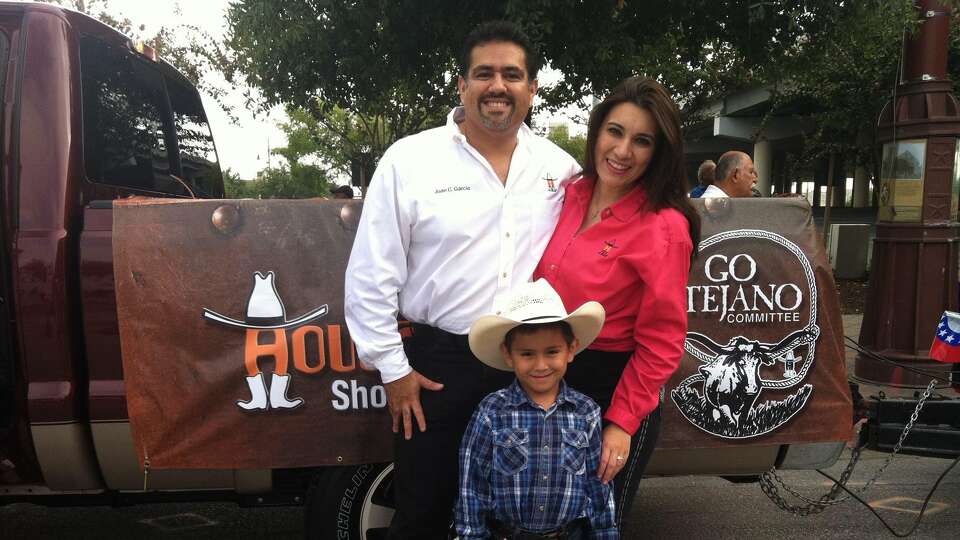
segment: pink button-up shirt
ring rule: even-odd
[[[646,194],[642,188],[635,189],[602,212],[600,222],[577,234],[587,212],[595,180],[585,177],[566,186],[565,198],[557,227],[535,272],[534,278],[545,277],[559,293],[568,311],[575,309],[590,299],[600,302],[606,310],[606,321],[600,334],[589,348],[605,351],[634,351],[620,379],[605,417],[632,435],[643,420],[659,404],[659,391],[679,365],[687,328],[686,291],[692,248],[687,219],[678,211],[670,208],[652,212],[646,209]]]

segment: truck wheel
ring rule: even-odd
[[[367,464],[356,466],[334,467],[326,469],[315,478],[307,495],[304,509],[305,515],[305,537],[310,540],[342,539],[347,540],[381,540],[385,538],[394,510],[392,487],[393,463],[385,464]]]

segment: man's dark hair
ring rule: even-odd
[[[353,189],[349,186],[345,185],[341,185],[331,191],[331,195],[335,198],[350,199],[354,199],[354,193]]]
[[[547,330],[556,329],[560,331],[568,347],[572,344],[575,337],[572,328],[568,322],[564,321],[556,321],[554,322],[539,324],[522,324],[515,327],[506,333],[504,339],[504,343],[508,351],[511,351],[513,341],[520,335],[528,335]]]
[[[742,165],[742,154],[738,152],[729,152],[722,155],[718,160],[715,172],[715,182],[721,182],[725,180],[737,169]]]
[[[475,47],[494,42],[505,42],[512,43],[520,47],[524,52],[528,81],[536,80],[541,62],[539,54],[536,48],[525,33],[516,24],[506,21],[488,21],[481,24],[471,31],[465,39],[458,62],[460,75],[466,79],[469,72],[472,52]]]

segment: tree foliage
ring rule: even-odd
[[[266,106],[288,104],[310,111],[320,120],[345,110],[355,114],[373,152],[378,155],[396,139],[440,122],[455,97],[455,88],[452,82],[456,44],[451,35],[462,36],[469,22],[449,17],[426,17],[423,13],[452,12],[470,7],[438,0],[381,2],[366,0],[339,2],[245,0],[230,5],[228,12],[229,31],[227,43],[235,57],[235,67],[245,75],[248,83],[261,91]]]
[[[903,39],[916,29],[916,13],[910,0],[861,0],[820,12],[816,26],[804,38],[794,54],[785,55],[779,63],[766,69],[765,78],[773,92],[771,114],[801,113],[812,121],[813,130],[805,135],[804,150],[799,162],[809,162],[832,153],[845,155],[849,164],[865,165],[873,169],[876,164],[876,124],[881,108],[889,100],[896,83]]]
[[[271,155],[276,156],[279,162],[260,171],[254,181],[244,181],[231,172],[225,173],[225,183],[228,196],[239,198],[304,198],[328,196],[333,185],[332,180],[349,178],[353,147],[341,142],[361,139],[357,119],[352,115],[338,108],[331,109],[334,113],[324,120],[333,127],[329,128],[308,111],[290,106],[287,110],[288,121],[278,124],[287,139],[287,146],[271,149]]]
[[[545,137],[568,153],[570,156],[574,157],[581,166],[583,166],[586,147],[586,135],[570,135],[568,126],[564,124],[558,124],[550,127]]]
[[[859,163],[869,163],[875,155],[874,127],[879,111],[895,84],[902,37],[916,28],[917,13],[911,0],[867,0],[828,2],[809,0],[645,0],[478,0],[468,3],[433,0],[354,0],[342,2],[307,0],[240,0],[230,7],[228,46],[248,82],[262,91],[266,104],[290,103],[309,111],[322,123],[332,116],[345,113],[384,120],[373,128],[360,125],[361,140],[371,140],[374,132],[384,135],[378,144],[360,143],[376,158],[395,139],[440,123],[446,110],[455,103],[456,56],[463,38],[479,21],[500,18],[517,21],[533,39],[550,65],[563,73],[561,81],[539,91],[539,105],[550,110],[581,101],[587,95],[601,95],[626,76],[645,75],[660,79],[681,106],[685,126],[694,125],[710,112],[710,103],[747,88],[768,88],[773,96],[769,106],[756,114],[807,116],[816,128],[806,135],[799,162],[808,162],[833,152],[851,156]],[[955,0],[949,0],[954,20],[949,59],[953,81],[960,83],[960,33]]]

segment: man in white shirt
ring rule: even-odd
[[[705,189],[700,198],[752,197],[752,189],[757,180],[757,174],[753,162],[747,154],[737,151],[730,151],[723,154],[717,162],[715,174],[716,181]]]
[[[496,22],[482,24],[467,37],[461,57],[458,87],[462,104],[448,115],[446,125],[402,139],[387,149],[372,178],[346,274],[345,315],[362,362],[378,368],[386,390],[396,438],[394,496],[398,508],[390,528],[390,538],[446,538],[457,487],[457,455],[462,434],[476,405],[488,393],[507,385],[512,378],[477,361],[470,351],[466,336],[473,321],[494,310],[495,300],[516,285],[528,281],[556,225],[563,192],[561,183],[581,169],[573,159],[552,143],[535,135],[523,122],[537,89],[538,56],[526,36],[510,23]],[[413,337],[403,344],[395,322],[399,313],[413,323]]]

